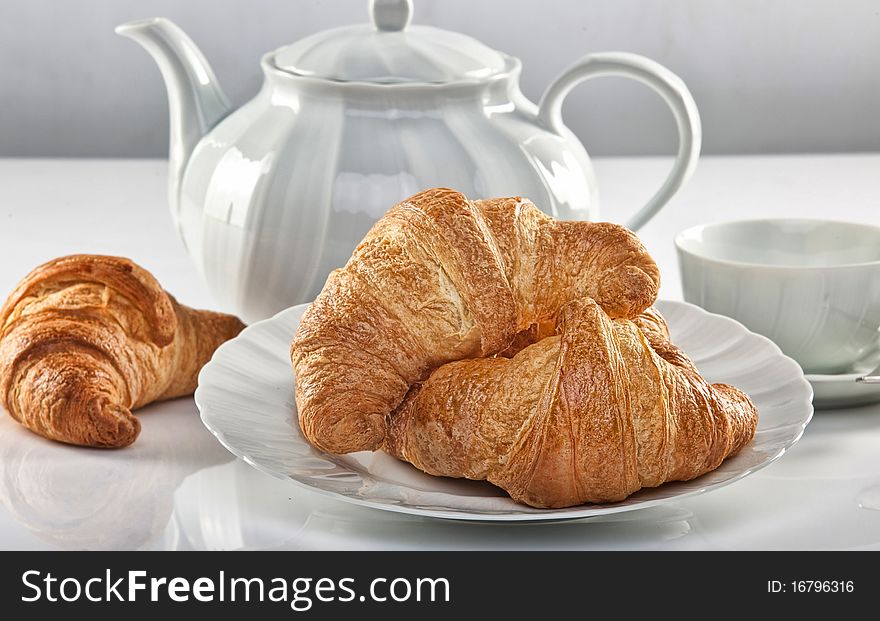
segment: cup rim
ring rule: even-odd
[[[804,223],[846,225],[874,230],[880,239],[880,226],[858,222],[812,218],[751,218],[698,224],[683,230],[676,234],[674,238],[674,244],[678,252],[691,256],[705,262],[741,268],[762,268],[770,270],[778,270],[819,271],[865,267],[880,266],[880,259],[872,261],[831,265],[798,265],[774,264],[763,262],[721,259],[705,255],[684,247],[685,236],[701,229],[720,228],[725,226],[758,223],[764,224],[771,223]]]

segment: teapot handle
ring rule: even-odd
[[[566,70],[548,87],[539,104],[538,119],[552,131],[562,135],[564,128],[561,112],[563,101],[574,86],[587,79],[603,76],[619,76],[631,78],[648,85],[661,96],[673,111],[679,134],[679,145],[676,160],[664,183],[643,207],[631,217],[626,226],[633,230],[639,229],[653,217],[688,180],[696,166],[701,146],[701,122],[694,99],[682,80],[668,69],[656,62],[640,55],[618,52],[607,52],[587,55]]]

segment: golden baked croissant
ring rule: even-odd
[[[125,258],[92,255],[76,255],[55,259],[35,269],[19,284],[0,311],[0,402],[16,420],[43,437],[67,443],[100,447],[123,447],[134,442],[141,426],[130,411],[153,401],[191,394],[195,388],[198,372],[220,344],[237,334],[244,326],[235,316],[189,309],[167,294],[151,274]]]
[[[399,404],[411,384],[442,363],[470,357],[493,355],[506,349],[517,334],[553,321],[557,310],[569,300],[591,296],[613,317],[634,317],[655,301],[659,285],[658,268],[638,239],[625,228],[614,224],[558,221],[540,212],[529,200],[517,197],[472,201],[451,189],[433,189],[418,194],[393,207],[375,224],[344,267],[331,273],[320,295],[303,316],[290,351],[296,374],[296,397],[301,427],[307,439],[319,448],[335,453],[379,449],[384,437],[386,416]]]
[[[415,384],[390,418],[385,450],[430,474],[490,481],[507,491],[513,499],[536,507],[549,508],[618,501],[644,487],[654,487],[668,481],[692,479],[717,467],[725,458],[738,452],[754,436],[758,412],[748,397],[732,386],[706,383],[687,357],[669,342],[665,325],[655,312],[634,321],[611,319],[593,300],[577,300],[560,311],[559,335],[542,339],[509,359],[500,357],[458,361],[439,367],[426,381]]]

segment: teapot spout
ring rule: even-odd
[[[205,57],[188,36],[172,22],[164,18],[152,18],[124,23],[115,28],[116,33],[134,40],[146,49],[158,65],[166,86],[169,103],[170,136],[169,145],[169,191],[172,209],[176,212],[182,175],[192,151],[203,136],[230,112],[230,105]]]

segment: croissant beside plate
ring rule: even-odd
[[[130,411],[152,402],[193,393],[199,371],[220,344],[238,334],[245,326],[234,316],[188,308],[169,295],[150,273],[126,258],[94,255],[75,255],[56,259],[36,268],[19,284],[0,311],[0,402],[11,416],[37,434],[56,441],[87,446],[117,448],[132,444],[139,434],[140,424]]]

